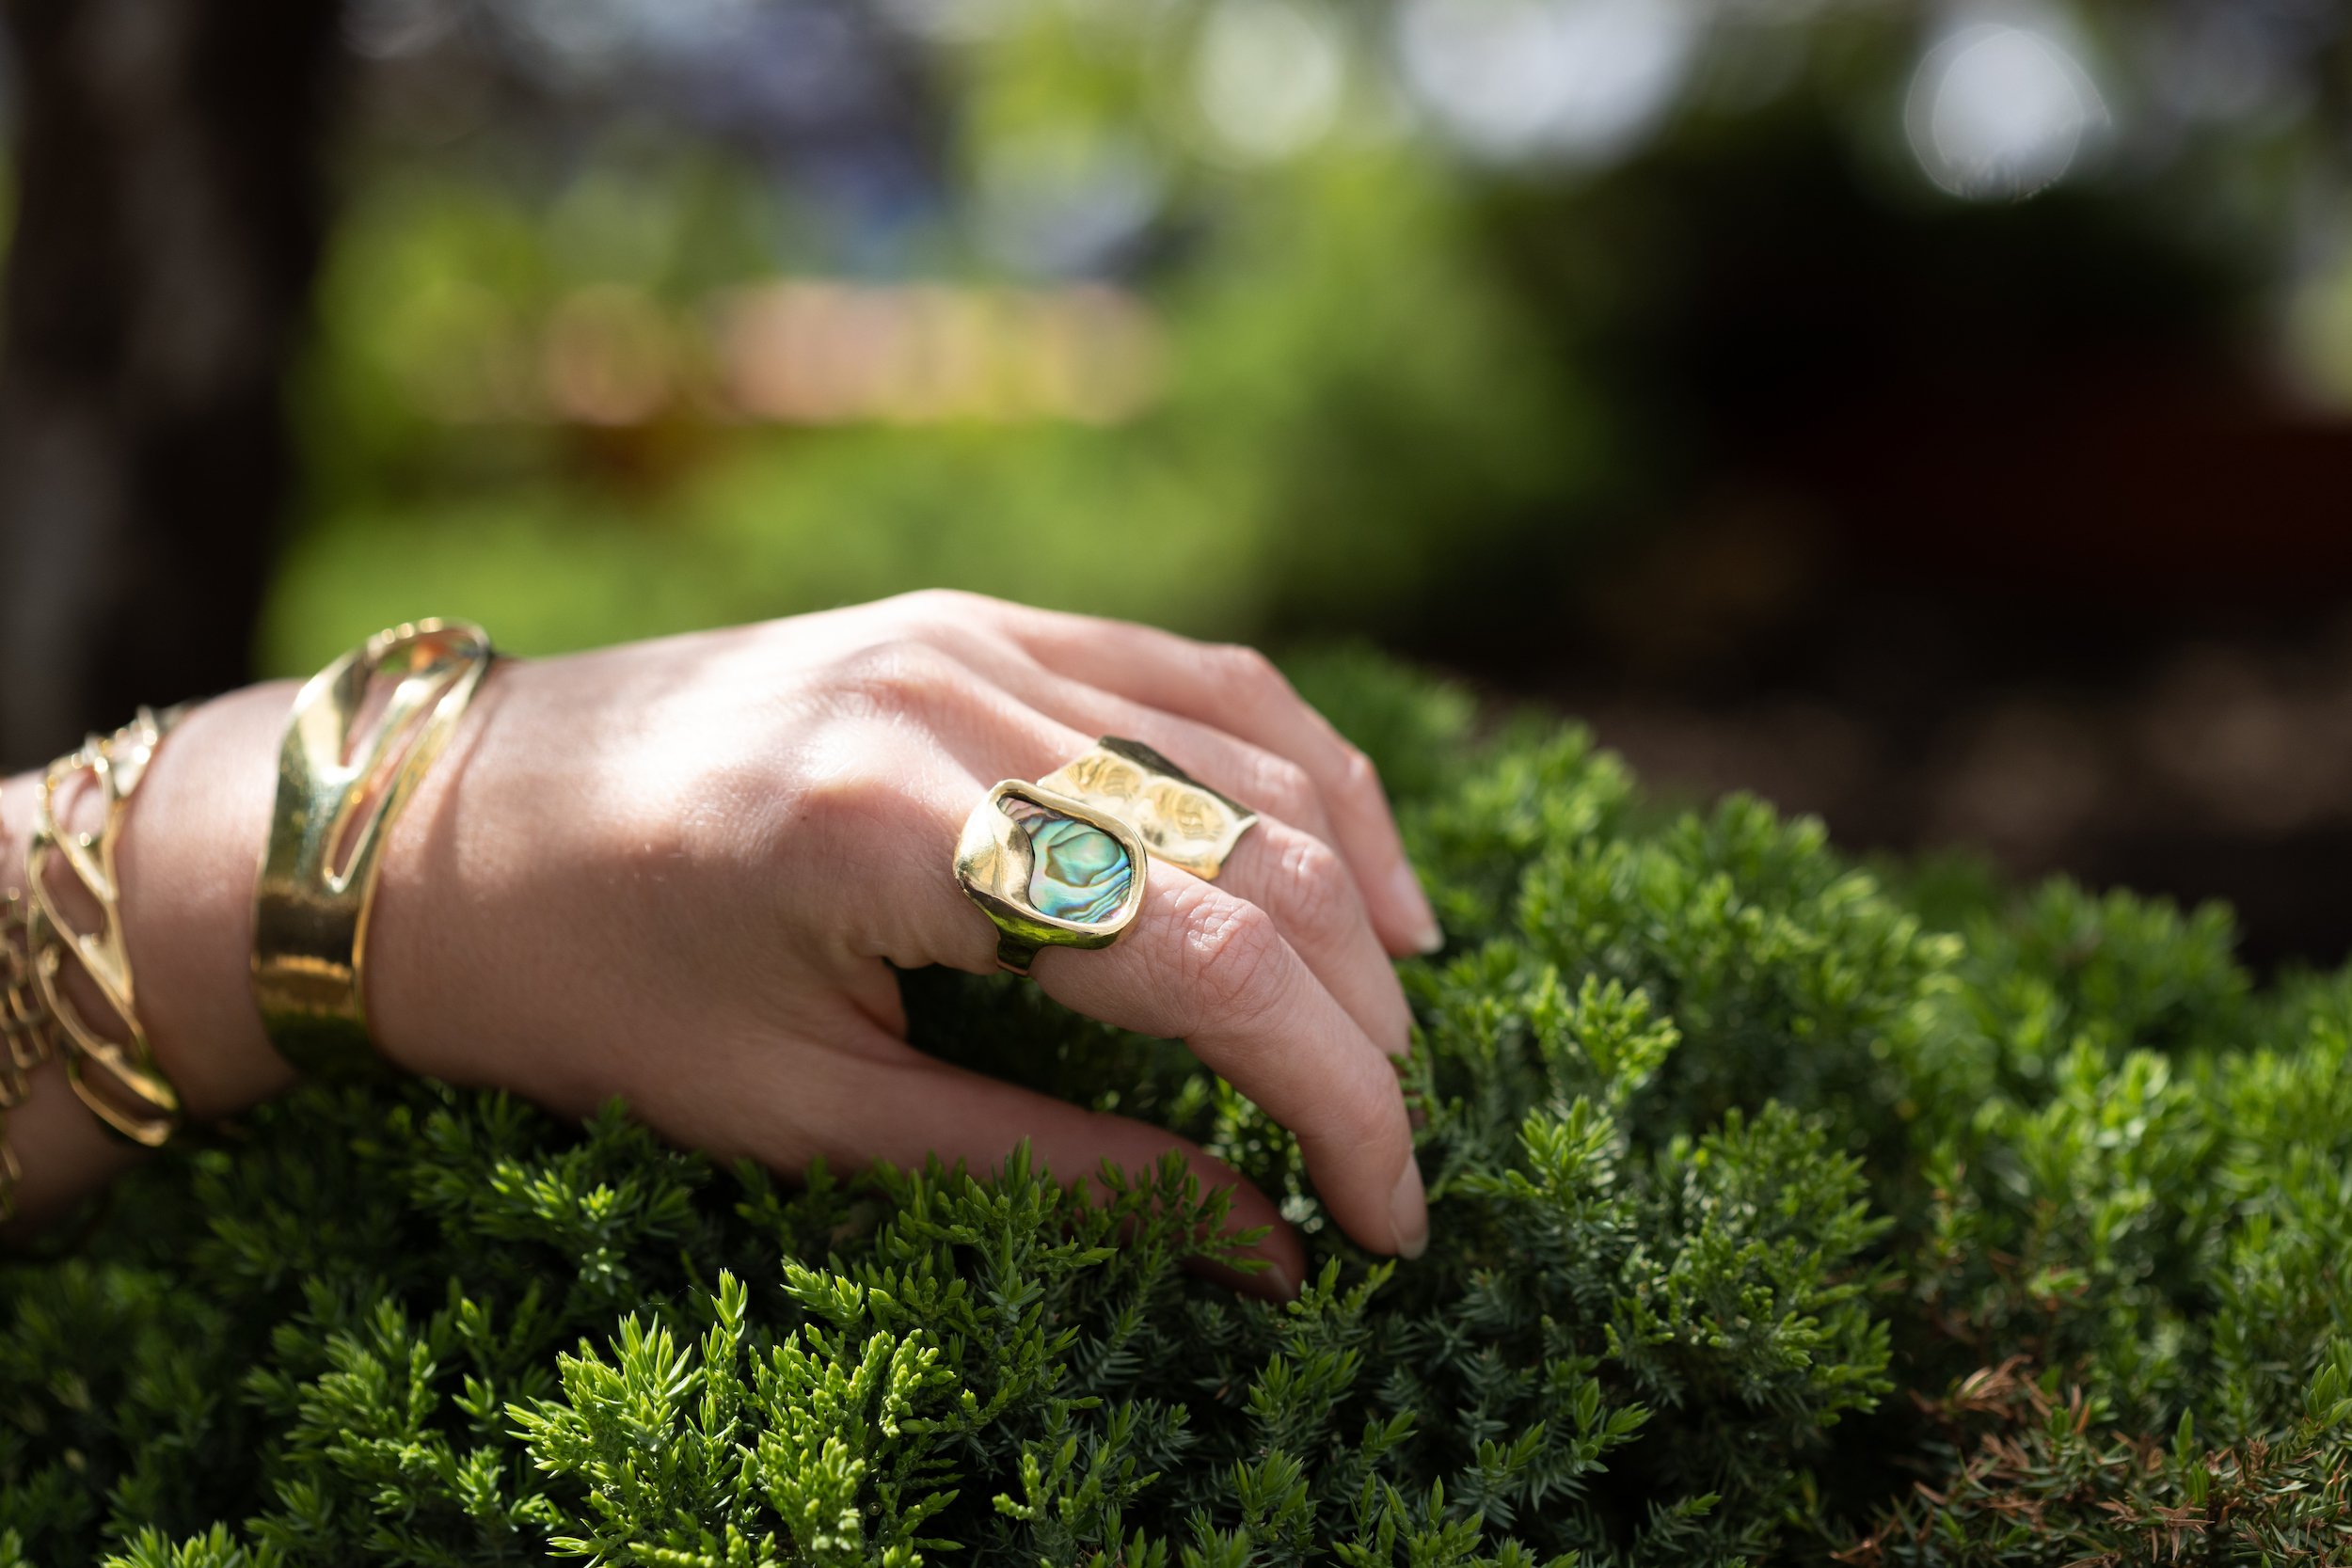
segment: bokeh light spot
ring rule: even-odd
[[[1194,59],[1194,96],[1213,153],[1235,162],[1264,163],[1289,158],[1309,150],[1329,133],[1338,116],[1347,75],[1343,45],[1330,20],[1318,9],[1286,0],[1221,0],[1207,12],[1200,29]]]
[[[1980,24],[1961,29],[1943,40],[1924,56],[1913,79],[1906,108],[1906,130],[1915,155],[1927,177],[1945,192],[1966,199],[1997,200],[2028,197],[2063,178],[2075,166],[2089,135],[2108,121],[2103,99],[2080,63],[2049,31],[2023,25]]]
[[[1398,46],[1406,83],[1443,131],[1473,153],[1500,160],[1549,156],[1571,163],[1599,164],[1621,157],[1643,140],[1671,108],[1689,75],[1708,18],[1691,0],[1409,0],[1398,14]]]

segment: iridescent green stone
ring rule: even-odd
[[[1041,913],[1078,924],[1102,924],[1115,916],[1127,895],[1135,873],[1133,863],[1117,839],[1100,829],[1014,797],[1003,800],[1005,812],[1026,830],[1035,857],[1028,887],[1030,901]]]

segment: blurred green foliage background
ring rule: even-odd
[[[1394,152],[1301,170],[1239,197],[1248,231],[1159,293],[1168,360],[1164,399],[1115,429],[1048,419],[751,429],[678,411],[618,428],[549,422],[453,429],[421,406],[452,366],[596,285],[642,291],[663,331],[685,334],[702,292],[764,264],[745,237],[767,196],[692,150],[630,137],[541,203],[506,199],[479,181],[419,171],[369,188],[337,237],[309,407],[319,514],[288,562],[268,639],[272,663],[299,670],[419,603],[478,615],[516,646],[538,651],[815,608],[936,582],[1232,637],[1260,635],[1285,619],[1393,615],[1443,578],[1458,584],[1488,566],[1517,508],[1588,485],[1597,439],[1573,370],[1527,363],[1509,303],[1497,298],[1432,170]]]
[[[263,663],[294,672],[418,607],[481,617],[518,650],[549,650],[946,584],[1243,639],[1348,630],[1429,650],[1579,614],[1597,546],[1690,508],[1726,468],[1722,386],[1838,379],[1974,334],[1924,305],[1821,330],[1804,280],[1820,258],[1872,256],[1898,283],[1946,258],[2009,257],[1956,283],[2008,303],[2029,339],[2042,316],[2112,315],[2139,296],[2158,335],[2261,337],[2261,312],[2293,295],[2296,200],[2329,154],[2314,117],[2214,99],[2201,40],[2231,44],[2228,70],[2300,83],[2325,69],[2333,31],[2275,6],[2219,35],[2214,7],[1953,8],[1689,0],[1441,0],[1351,8],[1302,0],[990,0],[966,7],[707,0],[678,8],[376,0],[352,12],[364,91],[300,399],[310,497],[265,622]],[[854,315],[858,299],[921,315],[920,284],[997,321],[979,379],[929,410],[773,419],[729,390],[792,341],[744,344],[729,301],[783,278],[881,292],[803,307]],[[1131,386],[1112,406],[1071,418],[981,383],[1024,377],[1020,303],[1090,291],[1117,307]],[[1757,291],[1725,335],[1693,342],[1729,259],[1757,256]],[[2086,235],[2098,274],[2070,285]]]
[[[478,617],[526,654],[792,612],[940,583],[1274,646],[1357,639],[1583,714],[1669,792],[1756,787],[1864,847],[1986,849],[2010,868],[2235,900],[2258,955],[2331,958],[2352,941],[2352,911],[2327,894],[2352,866],[2352,93],[2343,9],[2302,0],[346,0],[335,216],[294,399],[304,479],[256,649],[264,672],[303,673],[374,627],[425,611]]]
[[[295,671],[421,604],[482,617],[517,648],[543,650],[808,609],[937,582],[1238,638],[1305,625],[1390,626],[1505,564],[1526,514],[1586,495],[1604,466],[1604,423],[1581,366],[1529,352],[1532,328],[1482,248],[1461,180],[1425,144],[1369,127],[1373,103],[1309,107],[1333,120],[1313,150],[1240,170],[1140,144],[1165,15],[1039,5],[975,46],[936,46],[937,91],[956,105],[937,197],[876,266],[840,268],[828,216],[732,149],[645,116],[618,116],[559,158],[517,156],[518,128],[491,123],[455,148],[373,148],[333,242],[302,411],[312,458],[314,518],[292,547],[266,633],[269,664]],[[1136,303],[1152,359],[1143,407],[1097,422],[976,406],[935,416],[770,424],[715,409],[707,384],[716,299],[730,288],[789,275],[1031,290],[1071,287],[1061,268],[1012,266],[971,242],[968,191],[1010,156],[1084,181],[1104,137],[1136,162],[1168,252],[1103,268]],[[580,376],[646,374],[659,384],[619,418],[566,419],[532,383],[565,374],[548,329],[568,320],[581,336]],[[659,370],[609,365],[643,349]]]

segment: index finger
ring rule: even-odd
[[[1139,910],[1114,945],[1087,952],[1046,946],[1029,971],[1047,995],[1085,1015],[1140,1034],[1177,1038],[1296,1136],[1318,1192],[1341,1227],[1367,1247],[1418,1258],[1427,1240],[1426,1206],[1395,1066],[1287,942],[1268,911],[1165,863],[1149,861]],[[840,900],[833,912],[852,953],[912,968],[935,962],[981,973],[997,965],[998,931],[956,885],[946,851],[983,787],[960,761],[878,760],[893,782],[877,789],[866,774],[846,774],[830,787],[844,808],[842,857],[866,864],[863,895]]]
[[[1287,942],[1265,911],[1169,865],[1154,864],[1142,910],[1120,944],[1091,953],[1047,948],[1031,971],[1045,992],[1076,1010],[1138,1033],[1180,1039],[1297,1138],[1319,1194],[1341,1226],[1364,1246],[1414,1258],[1426,1247],[1426,1206],[1403,1096],[1392,1066]]]

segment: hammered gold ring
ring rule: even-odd
[[[1089,752],[1041,779],[1040,784],[1115,816],[1130,826],[1152,856],[1206,879],[1215,880],[1237,843],[1257,820],[1256,813],[1196,780],[1152,748],[1134,740],[1104,736]]]
[[[1118,941],[1141,908],[1149,863],[1144,846],[1131,827],[1118,816],[1050,788],[1008,779],[994,785],[965,820],[953,865],[960,887],[992,920],[998,932],[998,963],[1010,973],[1026,975],[1040,950],[1049,945],[1098,950]]]

